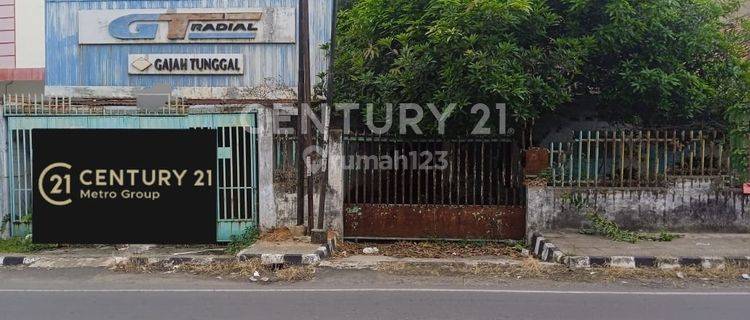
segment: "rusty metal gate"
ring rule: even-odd
[[[344,238],[357,239],[522,239],[525,231],[525,194],[519,150],[514,140],[506,136],[489,136],[465,138],[429,138],[391,137],[356,134],[344,136],[344,181],[345,187]]]

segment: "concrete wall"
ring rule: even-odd
[[[745,196],[738,190],[723,187],[720,178],[690,178],[676,181],[670,186],[663,188],[635,189],[595,188],[579,188],[528,187],[527,231],[535,230],[539,231],[563,228],[580,228],[584,222],[583,213],[594,208],[623,227],[632,230],[655,231],[662,229],[680,232],[750,232],[750,196]]]
[[[339,130],[332,130],[330,135],[329,150],[329,167],[327,172],[328,180],[326,200],[324,229],[337,231],[339,235],[343,235],[343,165],[342,132]],[[296,183],[295,172],[277,172],[274,173],[275,178],[274,185],[274,195],[276,210],[276,218],[275,225],[280,227],[296,225],[297,210],[296,191]],[[317,214],[319,206],[319,184],[316,178],[314,200],[314,209],[317,219]],[[307,221],[307,206],[305,206],[305,221]]]

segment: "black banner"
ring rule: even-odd
[[[216,130],[160,130],[34,129],[32,135],[34,186],[32,231],[34,243],[97,244],[138,243],[143,244],[207,244],[216,242],[216,181],[215,170],[217,161]]]

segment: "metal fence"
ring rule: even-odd
[[[389,204],[412,205],[430,204],[439,205],[518,205],[524,203],[525,194],[523,186],[519,154],[515,142],[506,136],[460,138],[448,137],[435,138],[367,135],[358,134],[344,136],[345,204]]]
[[[257,122],[255,113],[241,114],[208,114],[179,116],[169,115],[130,116],[66,114],[61,110],[53,111],[46,108],[28,116],[8,116],[5,134],[8,144],[7,155],[9,215],[11,224],[11,235],[16,236],[23,236],[31,233],[31,218],[33,214],[33,175],[32,168],[34,151],[31,132],[35,129],[53,128],[126,129],[168,129],[213,128],[217,129],[217,174],[215,178],[217,187],[217,241],[229,241],[232,235],[239,235],[249,226],[257,225],[258,217],[258,145],[256,131]],[[15,106],[4,106],[5,111]],[[46,117],[41,114],[53,114]]]
[[[297,135],[274,135],[274,170],[294,170],[296,167],[296,161]]]
[[[169,96],[165,105],[152,108],[136,108],[136,99],[92,99],[25,94],[7,94],[2,96],[3,114],[7,116],[49,116],[53,115],[72,116],[103,115],[107,116],[128,115],[187,115],[189,110],[185,99]]]
[[[717,130],[654,130],[578,131],[571,142],[550,143],[550,171],[547,176],[551,186],[604,187],[643,187],[662,186],[674,177],[697,176],[716,176],[729,175],[731,170],[729,141],[725,134]]]

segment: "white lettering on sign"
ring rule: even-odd
[[[178,9],[174,10],[160,9],[125,10],[81,10],[78,15],[79,44],[132,44],[155,43],[294,43],[296,35],[296,12],[294,8],[281,7],[277,8],[270,7],[257,9]]]
[[[128,56],[128,68],[129,74],[138,75],[168,75],[191,74],[222,75],[240,75],[244,74],[244,56],[241,54],[205,54],[201,55],[185,54],[134,54]]]

